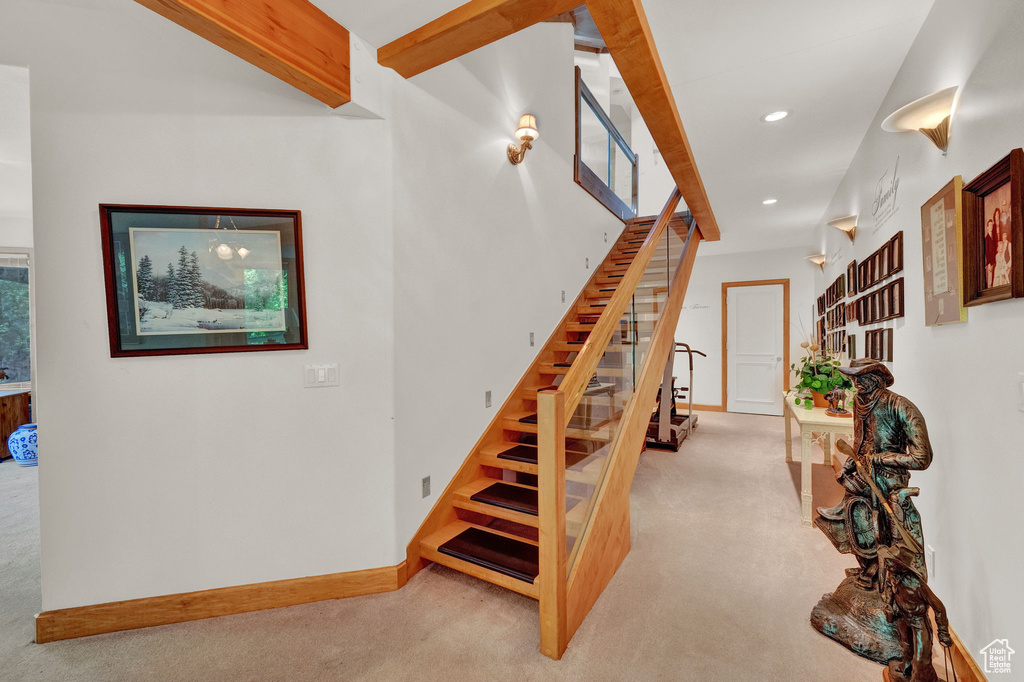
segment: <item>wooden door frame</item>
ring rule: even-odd
[[[722,282],[722,341],[721,408],[723,412],[728,412],[727,400],[728,360],[727,356],[728,328],[727,295],[729,288],[774,285],[781,285],[783,289],[783,381],[784,390],[789,390],[790,386],[790,279],[780,279],[726,282]]]

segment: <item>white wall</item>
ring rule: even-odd
[[[722,283],[729,282],[782,279],[790,279],[790,354],[792,363],[801,355],[800,343],[812,333],[813,321],[810,316],[811,306],[814,302],[814,274],[818,270],[805,260],[806,250],[794,249],[724,255],[701,256],[699,250],[674,338],[708,354],[706,358],[694,355],[693,401],[698,404],[715,406],[722,405]],[[675,373],[681,385],[687,385],[688,365],[685,355],[677,355]]]
[[[320,104],[135,3],[109,2],[80,4],[17,2],[0,28],[0,62],[27,64],[31,71],[39,346],[38,418],[42,451],[40,473],[43,610],[394,564],[392,247],[384,123],[342,120]],[[310,350],[300,351],[118,359],[109,358],[97,205],[102,202],[302,209]],[[341,363],[343,388],[308,390],[302,388],[302,366],[322,362]]]
[[[645,123],[638,113],[634,112],[632,123],[632,148],[638,156],[638,215],[644,216],[659,215],[676,184]],[[680,202],[678,212],[686,209],[685,202]]]
[[[621,231],[624,225],[573,181],[575,111],[572,31],[570,24],[546,22],[410,80],[395,89],[395,289],[397,540],[401,551],[452,476]],[[535,113],[541,136],[522,165],[512,166],[504,154],[520,113]],[[430,475],[434,494],[421,500],[421,478]],[[492,408],[484,408],[484,392],[493,391]],[[529,347],[529,332],[535,332],[537,347]]]
[[[29,115],[29,81],[27,68],[0,64],[0,247],[32,247],[32,235],[31,153]]]
[[[904,230],[907,316],[893,325],[895,390],[917,403],[926,418],[936,458],[928,471],[914,474],[911,482],[922,490],[918,505],[922,512],[926,543],[936,549],[936,565],[929,582],[950,610],[951,623],[974,654],[995,638],[1006,638],[1019,650],[1024,638],[1024,592],[1019,583],[1024,559],[1024,536],[1020,528],[1024,505],[1020,489],[1024,476],[1024,413],[1017,411],[1017,373],[1024,371],[1024,300],[1013,300],[969,308],[967,323],[926,327],[924,321],[920,206],[958,173],[967,182],[1024,142],[1024,43],[1024,5],[1017,0],[979,0],[967,6],[956,0],[937,0],[827,212],[826,219],[857,212],[862,216],[856,246],[832,228],[819,227],[819,238],[830,254],[845,243],[846,257],[832,261],[815,286],[820,293],[853,258],[862,259],[898,230]],[[879,130],[880,120],[900,106],[949,85],[961,85],[961,95],[946,158],[919,133],[890,134]],[[896,214],[880,229],[870,217],[877,179],[898,159],[900,180]],[[850,327],[862,344],[863,328]]]

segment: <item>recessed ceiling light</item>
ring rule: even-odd
[[[778,200],[774,198],[769,198],[762,201],[763,205],[771,205],[776,204]]]
[[[791,112],[787,110],[780,110],[765,115],[760,118],[764,122],[776,122],[781,120],[787,117]]]

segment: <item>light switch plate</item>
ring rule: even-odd
[[[340,386],[340,373],[338,363],[332,364],[308,365],[304,365],[304,386],[307,388]]]

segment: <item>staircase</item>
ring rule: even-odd
[[[631,448],[638,457],[643,442],[629,436],[639,425],[645,433],[654,403],[654,393],[638,391],[647,366],[657,366],[657,380],[646,379],[655,389],[671,347],[653,352],[657,323],[664,317],[662,336],[672,338],[689,270],[679,282],[679,270],[694,257],[699,233],[688,214],[673,214],[680,195],[676,191],[660,217],[630,220],[620,237],[454,477],[407,548],[407,577],[433,561],[541,601],[542,652],[556,659],[628,550],[628,483],[625,487],[626,511],[620,503],[601,504],[602,484],[616,466],[618,447]],[[625,541],[611,542],[618,552],[604,567],[581,578],[575,608],[582,616],[571,616],[571,568],[583,568],[588,561],[584,537],[605,508],[626,526]],[[664,315],[675,304],[674,314]]]

